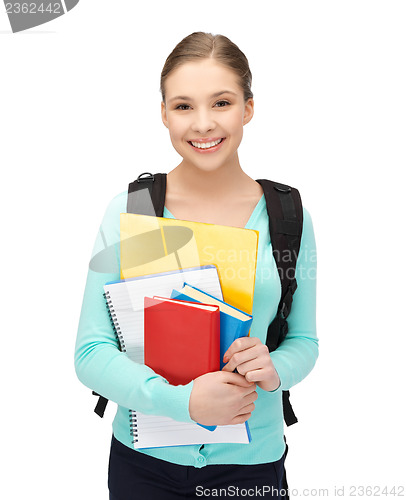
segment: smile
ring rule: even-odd
[[[220,143],[221,144],[225,139],[226,138],[222,138],[215,141],[204,143],[192,141],[188,141],[188,142],[193,148],[201,150],[208,150],[212,151],[213,150],[217,150]]]

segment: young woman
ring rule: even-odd
[[[169,131],[171,142],[183,160],[168,174],[164,217],[254,229],[259,230],[259,241],[251,335],[234,342],[225,355],[224,370],[203,375],[185,386],[172,386],[146,366],[134,363],[120,351],[107,314],[102,292],[104,283],[120,278],[118,273],[99,273],[89,270],[78,331],[75,360],[76,374],[85,385],[118,404],[113,430],[109,469],[110,500],[195,498],[199,496],[216,497],[245,489],[245,494],[285,498],[276,491],[286,487],[284,463],[286,452],[281,394],[304,378],[312,369],[319,354],[315,323],[315,244],[311,219],[305,208],[301,246],[297,263],[298,286],[289,318],[289,334],[279,348],[270,354],[265,342],[268,326],[275,315],[280,297],[280,283],[270,244],[269,224],[264,194],[261,186],[244,172],[239,161],[238,150],[243,134],[243,128],[253,117],[254,106],[249,65],[245,55],[226,36],[195,32],[183,39],[167,58],[161,75],[162,121]],[[212,444],[133,450],[129,428],[128,407],[146,413],[167,416],[180,421],[214,425],[241,423],[249,420],[252,439],[250,444]],[[107,209],[93,253],[120,240],[119,214],[126,211],[127,191],[114,198]]]

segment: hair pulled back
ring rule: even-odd
[[[164,66],[161,73],[160,86],[160,90],[163,102],[166,103],[165,97],[165,82],[170,73],[182,65],[188,62],[194,62],[200,59],[211,58],[232,70],[238,78],[240,87],[243,91],[245,102],[254,95],[251,90],[252,76],[248,61],[244,53],[227,37],[219,34],[215,35],[203,32],[194,32],[180,41],[166,59]]]

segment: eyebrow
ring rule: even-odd
[[[218,97],[219,96],[226,93],[236,95],[238,95],[234,92],[229,90],[222,90],[224,91],[217,92],[211,95],[210,98]],[[178,99],[189,100],[194,100],[190,97],[186,96],[177,96],[168,100],[168,103]]]

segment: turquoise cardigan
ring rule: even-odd
[[[270,354],[281,381],[279,388],[271,392],[257,388],[258,395],[252,415],[248,421],[252,437],[251,444],[210,444],[134,450],[134,453],[144,453],[172,463],[200,467],[212,464],[257,464],[279,460],[285,451],[283,413],[281,400],[282,390],[287,390],[305,378],[314,367],[318,354],[318,339],[316,333],[316,250],[312,222],[309,213],[304,209],[303,233],[297,264],[297,279],[298,285],[289,319],[289,331],[286,338],[277,350]],[[167,416],[179,421],[192,422],[188,408],[193,381],[184,386],[173,386],[147,366],[134,363],[120,349],[109,319],[103,295],[103,286],[106,282],[119,279],[120,256],[117,252],[111,256],[116,262],[117,273],[99,273],[89,269],[84,294],[75,347],[75,368],[78,377],[83,384],[117,404],[117,412],[113,422],[113,434],[122,443],[132,449],[128,407],[145,413]],[[258,253],[251,333],[265,343],[268,326],[276,314],[281,292],[280,283],[270,243],[269,224],[264,194],[253,211],[245,227],[259,231]],[[92,256],[98,253],[107,245],[112,245],[120,240],[119,214],[126,211],[127,191],[116,196],[110,203],[106,211],[97,236]],[[165,207],[163,217],[175,218]]]

